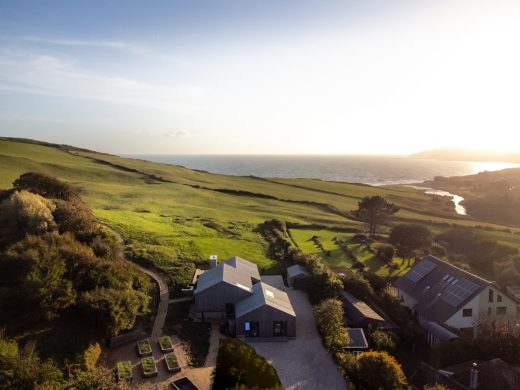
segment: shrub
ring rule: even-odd
[[[345,362],[347,365],[344,369],[347,375],[352,381],[357,386],[368,389],[390,389],[397,390],[406,388],[407,384],[406,378],[401,367],[394,357],[385,352],[379,352],[373,351],[361,353],[355,360],[348,360]]]
[[[256,354],[255,350],[251,347],[236,339],[222,340],[220,342],[213,386],[214,390],[237,388],[245,388],[253,390],[282,390],[281,384],[275,369],[262,357]]]
[[[392,333],[379,330],[375,330],[370,336],[370,338],[375,350],[380,351],[385,351],[390,352],[396,349],[396,345],[396,341],[395,343],[396,336]]]
[[[341,301],[334,299],[325,299],[314,308],[314,315],[317,327],[322,339],[324,345],[330,352],[339,351],[349,343],[349,337],[346,329],[344,325],[344,313]]]
[[[102,351],[100,346],[99,343],[90,344],[83,354],[83,364],[87,370],[93,370],[96,366]]]
[[[23,174],[13,182],[13,187],[18,190],[25,190],[49,198],[68,200],[78,195],[73,188],[68,184],[53,177],[45,174],[32,172],[27,173]]]

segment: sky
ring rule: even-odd
[[[0,135],[29,138],[84,147],[110,153],[139,154],[406,154],[441,147],[497,150],[504,152],[520,152],[520,123],[520,0],[249,0],[165,1],[105,0],[45,1],[1,0],[0,5]]]

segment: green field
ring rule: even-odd
[[[391,268],[366,248],[366,246],[352,241],[353,234],[349,233],[344,233],[326,230],[290,229],[291,236],[299,248],[306,253],[319,254],[328,266],[337,271],[353,270],[354,261],[349,256],[348,257],[337,243],[337,240],[342,240],[359,262],[363,263],[367,271],[373,272],[381,276],[398,276],[409,270],[409,262],[403,263],[400,258],[394,258],[394,263],[399,267],[396,269]],[[320,248],[312,239],[313,235],[317,237],[322,246]]]
[[[257,229],[264,221],[275,218],[303,226],[323,226],[315,229],[290,229],[293,237],[304,251],[316,251],[307,239],[315,235],[323,236],[323,244],[332,254],[323,258],[334,268],[349,267],[348,261],[330,239],[341,234],[327,229],[342,228],[364,229],[362,224],[347,217],[364,195],[380,194],[402,207],[396,215],[396,219],[419,221],[427,224],[435,231],[454,224],[480,227],[480,234],[511,246],[520,247],[519,229],[508,230],[502,226],[483,223],[456,215],[449,202],[407,187],[380,187],[306,179],[267,179],[218,175],[165,164],[161,164],[91,152],[0,139],[0,188],[10,188],[14,179],[28,171],[43,172],[67,181],[75,187],[100,220],[122,233],[128,247],[137,256],[171,272],[195,261],[205,259],[213,253],[222,258],[238,255],[257,263],[264,272],[279,271],[279,263],[266,256],[266,243]],[[362,251],[356,255],[378,274],[392,274]]]

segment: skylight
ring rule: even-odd
[[[266,295],[272,298],[274,298],[274,293],[271,291],[266,289],[265,291]]]

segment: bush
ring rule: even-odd
[[[93,370],[96,366],[102,351],[100,346],[99,343],[93,343],[95,344],[90,344],[88,348],[84,351],[83,358],[83,363],[84,367],[88,370]]]
[[[314,315],[316,322],[317,328],[321,336],[324,345],[330,352],[341,351],[349,342],[349,337],[346,329],[344,325],[344,313],[341,301],[334,299],[325,299],[314,308]]]
[[[68,200],[78,195],[76,192],[70,185],[51,176],[45,174],[32,172],[23,174],[13,182],[13,187],[18,190],[25,190],[42,196],[48,198]]]
[[[262,357],[256,354],[254,349],[238,340],[234,339],[220,341],[214,380],[213,389],[216,390],[238,388],[245,388],[253,390],[258,390],[262,389],[271,390],[282,390],[281,384],[275,369]]]
[[[385,351],[390,352],[396,349],[396,336],[392,333],[379,330],[375,330],[370,336],[370,338],[375,350],[380,351]]]
[[[353,383],[357,386],[368,389],[390,389],[395,390],[407,388],[407,381],[401,367],[394,357],[385,352],[372,352],[363,352],[354,359],[349,359],[342,362],[347,365],[342,368]]]

